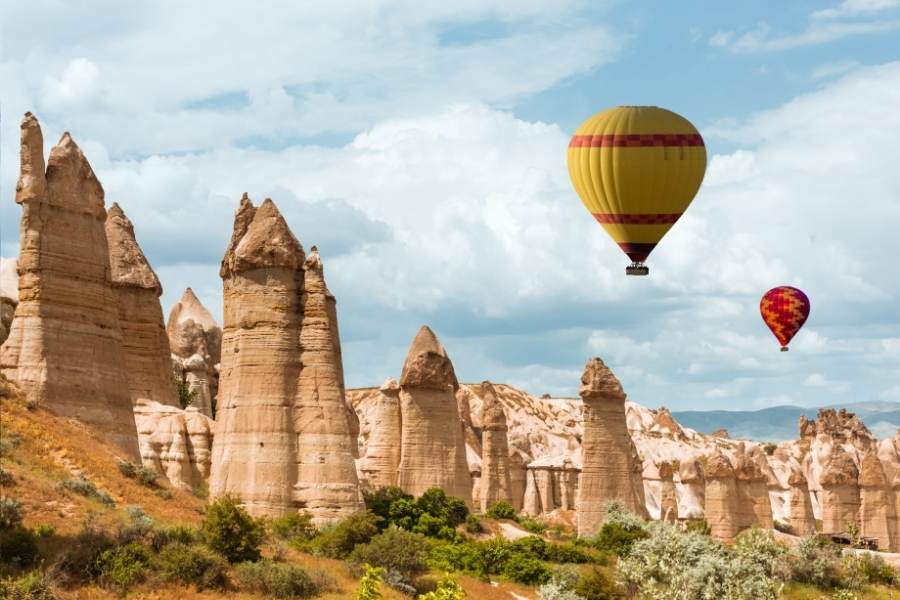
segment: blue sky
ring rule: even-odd
[[[832,2],[460,2],[445,6],[386,1],[313,6],[222,7],[217,3],[88,3],[73,7],[54,2],[6,3],[0,9],[0,135],[0,255],[16,255],[19,209],[14,202],[18,117],[29,109],[41,118],[48,147],[68,129],[86,152],[108,194],[134,221],[139,241],[163,281],[165,310],[191,285],[216,316],[221,314],[221,284],[217,272],[240,194],[274,198],[304,246],[319,245],[338,305],[348,384],[361,387],[398,375],[408,345],[420,323],[433,325],[464,380],[506,381],[537,393],[574,394],[585,359],[597,354],[612,365],[632,399],[650,406],[747,409],[787,403],[810,405],[900,398],[900,273],[892,258],[900,254],[900,176],[896,167],[900,141],[900,0],[836,0]],[[593,112],[619,104],[654,104],[674,109],[696,123],[712,157],[703,188],[691,208],[651,257],[651,278],[624,278],[625,258],[583,210],[567,179],[564,149],[573,129]],[[811,320],[784,355],[757,315],[760,295],[779,283],[806,289],[813,305]]]

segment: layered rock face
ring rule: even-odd
[[[18,275],[16,271],[16,260],[12,259],[0,258],[0,346],[7,339],[18,300]]]
[[[172,361],[176,372],[194,394],[193,406],[209,417],[213,416],[212,405],[218,391],[218,373],[221,357],[222,331],[213,317],[199,300],[191,288],[187,288],[180,300],[172,308],[169,314],[166,329],[172,353]]]
[[[45,171],[42,134],[36,118],[28,112],[21,125],[21,165],[15,200],[23,209],[20,227],[19,298],[9,337],[0,351],[0,370],[18,385],[28,400],[39,403],[61,415],[80,419],[118,445],[129,458],[139,458],[137,437],[124,358],[116,292],[111,281],[109,253],[104,225],[106,218],[103,189],[81,151],[67,132],[52,150]]]
[[[223,279],[225,313],[220,381],[210,483],[211,495],[235,494],[253,515],[279,516],[300,509],[309,511],[316,523],[326,523],[362,508],[354,457],[358,429],[345,401],[334,300],[325,286],[321,262],[314,248],[307,258],[274,203],[268,199],[257,209],[245,195],[236,214],[234,231],[219,272]]]
[[[802,536],[813,534],[815,530],[815,520],[807,480],[800,468],[793,468],[790,474],[789,482],[791,494],[790,498],[789,517],[788,521],[792,531],[795,535]]]
[[[633,513],[646,516],[646,511],[639,465],[635,461],[636,452],[626,426],[625,404],[625,394],[618,380],[599,358],[592,358],[586,365],[579,392],[583,402],[584,435],[582,467],[577,506],[578,532],[580,536],[591,536],[597,534],[605,515],[605,503],[614,499],[621,500]]]
[[[766,463],[765,458],[760,455],[758,446],[750,449],[743,443],[738,445],[735,457],[735,474],[738,499],[735,517],[740,530],[746,529],[756,525],[770,530],[773,526],[773,513],[768,488],[768,479],[764,470]]]
[[[294,502],[306,508],[316,520],[324,522],[339,519],[364,508],[356,472],[355,457],[357,450],[358,423],[354,424],[356,417],[346,403],[334,297],[328,290],[324,279],[323,266],[316,247],[312,248],[303,265],[303,287],[300,309],[302,316],[300,324],[300,369],[293,409],[294,430],[297,436],[297,472],[293,493]]]
[[[486,511],[489,506],[499,501],[511,502],[510,465],[507,438],[508,429],[504,410],[490,382],[484,382],[481,387],[484,400],[482,407],[482,441],[480,491],[478,495],[482,512]]]
[[[661,498],[660,505],[660,520],[671,523],[676,521],[678,517],[678,510],[676,489],[673,478],[673,470],[670,463],[664,462],[659,466],[660,486],[660,494]]]
[[[166,477],[173,486],[181,489],[192,490],[206,482],[210,474],[214,422],[191,405],[186,410],[150,401],[142,401],[133,408],[140,441],[141,458],[144,466],[152,468]]]
[[[367,450],[361,462],[361,470],[368,486],[373,489],[397,485],[397,481],[401,450],[401,419],[399,395],[400,389],[398,382],[392,378],[388,378],[380,388],[378,396],[373,407],[371,433],[368,439]]]
[[[839,533],[846,532],[851,523],[859,524],[860,498],[858,480],[858,469],[851,457],[841,445],[835,445],[832,450],[819,479],[821,490],[819,501],[822,513],[822,531],[828,533]]]
[[[162,287],[155,273],[146,259],[136,240],[133,225],[118,205],[114,202],[107,214],[105,228],[109,251],[112,281],[118,298],[118,313],[123,342],[124,360],[127,372],[129,393],[133,405],[144,400],[178,407],[178,399],[172,376],[169,345],[159,298],[162,293]]]
[[[867,452],[863,458],[859,476],[860,494],[860,536],[876,539],[878,548],[887,551],[893,551],[896,547],[896,515],[892,490],[887,481],[882,465],[875,452]]]
[[[725,540],[732,540],[741,531],[740,514],[746,511],[740,511],[739,500],[734,469],[729,459],[719,452],[708,458],[704,471],[706,484],[705,493],[705,517],[710,529],[710,534],[714,537]]]
[[[402,423],[401,456],[398,472],[398,485],[408,493],[418,496],[431,487],[440,487],[449,495],[458,497],[472,504],[472,481],[467,461],[463,427],[455,395],[458,384],[451,360],[430,328],[423,326],[414,339],[402,370],[400,381],[400,398]]]
[[[299,342],[301,274],[304,252],[270,199],[257,209],[245,195],[236,214],[233,234],[220,270],[224,285],[224,320],[221,370],[210,483],[210,495],[235,494],[252,514],[279,517],[296,508],[291,498],[296,476],[297,438],[294,427],[293,405],[300,371]]]

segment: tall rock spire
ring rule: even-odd
[[[479,501],[482,512],[486,511],[491,504],[500,501],[511,502],[510,467],[507,433],[508,429],[504,408],[490,382],[486,381],[481,384],[483,399],[481,420],[482,426],[482,454]]]
[[[19,301],[9,338],[0,351],[0,370],[17,383],[27,398],[63,415],[83,421],[117,444],[131,459],[139,456],[136,430],[128,389],[128,381],[124,362],[116,293],[111,278],[109,254],[104,224],[106,218],[103,189],[86,158],[67,132],[53,149],[44,171],[42,134],[37,119],[27,112],[21,126],[21,165],[15,200],[23,207],[20,226]]]
[[[218,370],[221,357],[222,331],[215,319],[202,304],[191,288],[187,288],[181,298],[170,311],[166,327],[167,335],[171,349],[173,365],[181,374],[182,380],[194,394],[193,405],[203,414],[209,417],[213,416],[212,404],[218,390]]]
[[[372,489],[397,485],[397,480],[401,449],[401,418],[399,397],[400,389],[398,382],[392,378],[388,378],[381,386],[373,413],[371,431],[365,456],[362,462],[361,470]]]
[[[224,293],[224,319],[221,366],[215,435],[213,441],[210,493],[213,497],[227,493],[236,495],[253,514],[277,517],[296,509],[292,500],[297,446],[293,420],[293,406],[300,369],[298,344],[300,319],[299,306],[302,281],[300,269],[304,259],[303,250],[272,201],[267,199],[257,210],[245,195],[235,217],[234,233],[222,262]]]
[[[646,516],[640,469],[636,456],[636,450],[627,430],[625,408],[625,394],[619,381],[600,358],[592,358],[586,364],[579,391],[583,404],[584,435],[583,448],[583,461],[577,511],[579,536],[592,536],[598,532],[605,516],[605,504],[610,500],[620,500],[635,514]]]
[[[170,350],[159,299],[162,292],[161,284],[136,241],[133,225],[118,205],[114,202],[107,213],[105,228],[109,250],[112,282],[118,297],[118,314],[123,337],[124,360],[128,375],[130,397],[133,404],[143,401],[153,401],[172,406],[178,406],[178,399],[172,376]]]
[[[397,484],[409,494],[420,495],[431,487],[440,487],[449,495],[459,497],[471,505],[472,497],[472,483],[467,461],[463,430],[455,395],[458,383],[450,358],[433,332],[426,326],[422,326],[413,341],[402,370],[400,381],[400,394],[402,426],[401,457]]]
[[[315,522],[327,522],[341,518],[364,508],[354,458],[357,443],[358,423],[347,403],[344,389],[339,336],[333,298],[325,283],[323,265],[316,247],[312,247],[304,263],[299,344],[301,366],[294,403],[293,419],[297,437],[297,470],[293,499],[311,513]]]

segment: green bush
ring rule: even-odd
[[[614,581],[603,571],[595,567],[579,578],[574,590],[577,595],[585,600],[617,600],[625,597],[623,591],[615,585]]]
[[[132,479],[136,477],[137,470],[137,466],[129,461],[123,459],[119,459],[117,463],[117,467],[121,474],[127,478],[131,478]]]
[[[265,536],[265,530],[261,522],[249,515],[234,497],[225,495],[209,505],[206,515],[200,526],[201,537],[210,548],[224,556],[231,563],[257,560],[261,557],[260,548]]]
[[[263,595],[271,598],[284,599],[308,598],[317,594],[318,590],[308,573],[301,567],[297,565],[272,561],[266,559],[256,562],[244,562],[238,565],[235,570],[235,579],[242,590]]]
[[[41,523],[34,527],[34,532],[37,536],[42,538],[51,537],[56,533],[56,529],[53,525]]]
[[[465,525],[465,529],[467,533],[473,534],[477,534],[485,532],[480,520],[474,515],[470,515],[466,518]]]
[[[179,544],[190,545],[200,541],[200,535],[197,530],[186,526],[174,526],[166,528],[157,528],[152,531],[150,537],[150,541],[151,545],[155,551],[159,552],[166,546],[170,544]]]
[[[356,595],[357,600],[381,600],[382,596],[380,591],[384,578],[385,573],[384,569],[367,565],[363,565],[364,572],[357,590]]]
[[[271,521],[269,526],[274,536],[280,539],[287,540],[301,540],[306,541],[312,539],[316,534],[316,529],[312,522],[312,516],[307,512],[296,512],[284,516]]]
[[[556,563],[563,563],[578,564],[596,562],[596,558],[581,548],[571,543],[547,543],[543,558],[549,562]]]
[[[811,584],[821,588],[832,588],[841,584],[841,551],[840,547],[825,539],[814,536],[805,536],[790,552],[791,579],[799,582]]]
[[[159,476],[155,470],[143,466],[138,468],[135,477],[136,481],[141,484],[148,487],[153,487],[157,486],[157,479]]]
[[[82,477],[61,480],[57,485],[59,489],[70,491],[83,496],[95,499],[101,503],[110,506],[114,505],[114,501],[106,491],[98,490],[94,483],[83,477]]]
[[[441,488],[435,487],[428,490],[417,500],[417,504],[422,513],[426,513],[434,517],[441,518],[445,520],[451,528],[463,523],[470,512],[464,501],[458,498],[447,496]]]
[[[5,497],[0,497],[0,530],[8,529],[16,527],[20,525],[22,521],[21,507],[21,503],[13,498]]]
[[[893,569],[878,555],[868,552],[862,552],[857,554],[849,554],[843,557],[843,569],[842,586],[854,589],[860,589],[867,584],[877,584],[889,586],[896,585],[896,575]]]
[[[543,534],[548,528],[547,524],[531,517],[520,517],[519,522],[520,526],[530,533],[538,535]]]
[[[366,564],[383,568],[388,572],[394,572],[400,574],[404,582],[409,582],[416,576],[427,571],[428,567],[427,563],[431,542],[423,535],[392,527],[373,537],[368,543],[356,546],[349,558],[350,563],[360,568]]]
[[[0,564],[6,563],[16,565],[20,567],[25,567],[33,564],[38,555],[38,550],[35,536],[31,531],[20,526],[16,526],[11,528],[0,530]]]
[[[15,578],[0,579],[0,598],[7,600],[57,600],[57,598],[50,588],[43,575],[39,572],[32,572]]]
[[[448,574],[445,574],[438,584],[436,590],[419,596],[417,600],[464,600],[466,595],[459,583]]]
[[[181,408],[185,409],[195,401],[198,391],[196,390],[192,390],[188,384],[179,376],[177,374],[173,374],[174,383],[175,383]]]
[[[110,536],[105,532],[87,526],[68,544],[67,548],[57,560],[54,566],[54,570],[60,573],[67,582],[73,583],[78,582],[82,583],[95,580],[100,576],[101,564],[100,559],[103,553],[116,546]]]
[[[407,530],[411,530],[417,525],[422,514],[422,512],[415,500],[411,497],[403,497],[395,500],[391,503],[388,512],[388,516],[385,523],[399,527]]]
[[[15,484],[15,480],[11,473],[0,467],[0,487],[13,487]]]
[[[333,558],[347,558],[357,545],[368,543],[379,531],[378,527],[379,517],[366,510],[358,512],[349,516],[335,524],[323,528],[319,535],[307,543],[295,544],[298,549],[311,551],[315,554],[319,554]]]
[[[515,553],[506,561],[503,567],[502,574],[512,580],[527,585],[539,585],[549,581],[551,574],[551,569],[536,557],[522,553]]]
[[[592,544],[597,550],[623,556],[627,555],[634,543],[648,536],[647,532],[642,529],[627,529],[622,523],[616,522],[606,523],[601,527],[600,532],[592,539]]]
[[[499,501],[490,505],[484,514],[489,518],[500,520],[505,519],[516,521],[517,519],[517,513],[511,504],[505,501]]]
[[[103,584],[113,588],[122,593],[146,579],[151,561],[151,555],[147,548],[135,541],[121,546],[114,547],[104,551],[100,557],[100,579]]]
[[[364,491],[363,494],[367,509],[377,516],[381,517],[381,522],[385,528],[391,524],[390,512],[392,504],[396,501],[402,499],[414,501],[414,497],[406,493],[400,488],[396,486],[381,487],[373,492]]]
[[[225,587],[228,563],[219,555],[202,545],[176,542],[165,546],[159,554],[155,562],[156,566],[164,580],[177,582],[186,585],[194,585],[199,590]]]
[[[685,522],[685,532],[694,532],[703,535],[711,535],[711,529],[708,523],[705,519],[693,519]]]
[[[585,600],[585,598],[579,595],[572,589],[561,586],[558,582],[552,580],[547,583],[542,585],[538,590],[538,600]]]

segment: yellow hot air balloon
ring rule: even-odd
[[[700,187],[705,171],[707,159],[703,139],[690,122],[674,112],[656,107],[622,106],[599,112],[582,123],[571,140],[568,149],[568,168],[574,186],[583,204],[633,262],[625,271],[630,275],[646,275],[649,271],[644,262],[649,254],[688,207]]]

